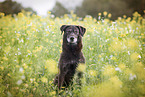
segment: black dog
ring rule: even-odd
[[[84,27],[76,25],[62,25],[60,29],[62,32],[62,33],[64,32],[63,38],[62,51],[59,62],[58,67],[59,65],[59,72],[58,76],[56,76],[54,83],[59,86],[57,87],[60,89],[62,87],[68,87],[72,81],[73,78],[76,71],[76,69],[79,63],[85,63],[85,59],[82,52],[81,53],[82,45],[82,37],[84,34],[86,30]],[[80,72],[78,74],[81,78],[82,74],[81,72]]]

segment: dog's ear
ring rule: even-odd
[[[62,34],[68,26],[69,25],[62,25],[60,28],[61,32],[61,36]]]
[[[79,30],[81,36],[83,36],[85,34],[86,30],[87,29],[81,26],[76,26]]]

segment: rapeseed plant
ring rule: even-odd
[[[138,40],[131,38],[129,38],[128,40],[127,38],[126,45],[129,49],[134,50],[139,49],[139,45],[140,45],[138,41]]]
[[[89,69],[88,74],[92,76],[97,76],[97,71],[95,70],[90,70]]]
[[[122,70],[125,70],[127,66],[123,63],[121,63],[117,66]]]
[[[106,76],[114,76],[116,74],[115,67],[111,65],[106,65],[103,69],[103,75]]]
[[[112,14],[110,12],[108,15],[108,18],[111,18]]]
[[[103,15],[106,16],[107,14],[106,10],[105,12],[104,10]]]
[[[124,45],[123,42],[120,41],[115,39],[110,45],[109,50],[111,52],[117,53],[121,53],[122,52],[124,48],[123,49]]]
[[[81,72],[84,72],[86,68],[85,64],[81,63],[79,64],[78,65],[77,70]]]
[[[49,72],[51,74],[57,74],[58,72],[57,64],[54,60],[50,59],[48,61],[47,59],[45,63],[45,67]]]
[[[142,57],[137,53],[132,53],[130,56],[130,58],[132,62],[135,62],[140,58]]]
[[[83,87],[82,91],[83,97],[115,97],[113,96],[118,97],[122,97],[123,95],[121,87],[122,87],[122,82],[118,79],[119,78],[115,76],[115,77],[110,78],[109,80],[101,83],[97,85],[91,86],[92,85],[84,87]]]
[[[48,81],[49,80],[45,77],[42,77],[41,80],[43,83],[47,83]]]
[[[137,76],[138,80],[142,80],[142,82],[145,78],[145,74],[144,76],[145,70],[145,66],[140,62],[138,62],[134,64],[132,68],[132,69]]]

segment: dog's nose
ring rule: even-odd
[[[74,39],[74,37],[70,37],[70,40],[73,41]]]

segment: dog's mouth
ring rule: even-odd
[[[74,46],[78,44],[76,43],[69,43],[69,45],[70,45]]]
[[[76,45],[77,43],[77,37],[73,36],[71,36],[67,37],[67,39],[68,43],[72,45]]]

